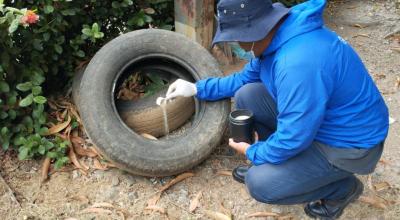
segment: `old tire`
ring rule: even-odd
[[[218,77],[223,76],[215,60],[203,47],[181,35],[173,32],[152,29],[154,30],[139,30],[122,35],[105,45],[93,58],[86,69],[79,87],[80,92],[78,102],[81,117],[88,135],[99,150],[105,157],[113,162],[119,167],[131,173],[147,176],[165,176],[180,173],[198,164],[206,158],[219,143],[226,125],[228,115],[230,108],[229,101],[213,102],[196,101],[196,112],[191,127],[182,134],[168,139],[152,140],[146,139],[133,131],[125,124],[118,113],[115,102],[115,89],[120,79],[126,72],[139,66],[162,64],[173,67],[177,72],[171,71],[171,79],[182,78],[193,81],[208,77]]]

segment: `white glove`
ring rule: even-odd
[[[195,84],[181,79],[179,79],[177,80],[169,86],[166,96],[166,98],[167,100],[172,99],[179,96],[188,97],[189,97],[193,96],[197,94],[197,88]]]

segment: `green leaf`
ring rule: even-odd
[[[24,92],[31,90],[33,85],[32,84],[31,82],[24,82],[26,83],[21,83],[16,86],[17,89]]]
[[[38,150],[38,152],[42,155],[44,155],[46,150],[45,146],[41,145],[39,145]]]
[[[32,104],[33,100],[33,95],[31,94],[29,95],[23,99],[19,102],[19,106],[24,107],[26,107]]]
[[[18,158],[21,160],[23,160],[27,159],[29,151],[29,149],[25,147],[20,147],[19,150]]]
[[[32,89],[33,96],[34,95],[36,96],[42,93],[42,87],[40,86],[33,86]]]
[[[47,14],[49,14],[53,12],[54,11],[54,7],[50,5],[46,5],[44,8],[44,12]]]
[[[115,1],[113,1],[112,4],[112,8],[115,8],[116,9],[120,7],[120,3]]]
[[[9,118],[12,120],[14,120],[16,118],[17,114],[15,110],[11,109],[8,111]]]
[[[82,33],[85,35],[90,37],[91,35],[92,37],[92,30],[88,28],[84,28],[83,30],[82,28]]]
[[[14,33],[18,28],[19,24],[19,18],[18,20],[17,18],[13,20],[8,29],[9,33],[10,34]]]
[[[41,129],[40,127],[39,134],[43,136],[47,134],[48,132],[48,128],[46,127],[42,127]],[[49,142],[49,143],[53,144],[50,142]]]
[[[4,81],[0,81],[0,92],[4,93],[8,93],[10,90],[10,88],[8,84]]]
[[[96,32],[95,34],[94,32],[94,38],[99,39],[103,38],[104,37],[104,33],[100,32]]]
[[[37,104],[42,104],[46,103],[47,99],[45,97],[41,96],[37,96],[33,98],[34,102],[39,103]]]
[[[43,51],[44,48],[43,47],[42,41],[39,39],[34,39],[33,42],[33,46],[36,50],[41,51]]]
[[[9,140],[7,140],[3,142],[2,145],[3,150],[8,150],[9,146],[10,145]]]
[[[55,152],[47,152],[46,156],[52,159],[55,159],[57,157],[57,153]]]
[[[95,22],[92,26],[92,32],[94,33],[99,32],[100,29],[98,24],[96,23]]]
[[[79,57],[83,57],[81,58],[85,57],[85,55],[84,51],[80,50],[76,52],[76,55]]]
[[[55,51],[59,54],[62,54],[63,50],[63,48],[59,45],[55,44],[57,45],[54,45],[54,47]]]
[[[35,72],[31,77],[31,81],[33,85],[37,86],[42,84],[45,80],[45,77],[40,74],[41,73]]]
[[[7,118],[8,116],[7,112],[3,111],[0,111],[0,119],[2,119],[2,120]]]
[[[60,157],[62,158],[58,158],[55,163],[54,165],[55,169],[59,169],[70,160],[69,159],[68,157]]]

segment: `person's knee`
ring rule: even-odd
[[[251,103],[254,99],[254,94],[257,94],[259,90],[263,88],[263,84],[261,83],[251,83],[243,86],[237,91],[236,92],[234,98],[236,104],[236,108],[241,109],[249,109],[251,105]]]
[[[260,169],[255,168],[257,167],[251,167],[247,173],[245,180],[248,191],[251,196],[256,200],[263,203],[274,204],[278,203],[282,199],[283,199],[281,194],[279,191],[279,187],[276,186],[276,182],[273,181],[273,177],[268,177],[267,171]]]

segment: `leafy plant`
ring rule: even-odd
[[[49,99],[52,94],[67,86],[75,71],[76,67],[90,59],[105,43],[123,33],[134,30],[151,27],[173,29],[173,0],[115,0],[111,1],[93,0],[76,0],[72,1],[64,0],[27,0],[23,1],[5,0],[0,0],[0,143],[2,148],[6,150],[12,147],[18,150],[20,159],[26,159],[38,156],[46,156],[54,159],[56,167],[60,167],[69,160],[65,155],[68,146],[67,142],[58,137],[46,136],[52,119],[48,106]],[[71,129],[79,128],[76,118],[72,118]]]

